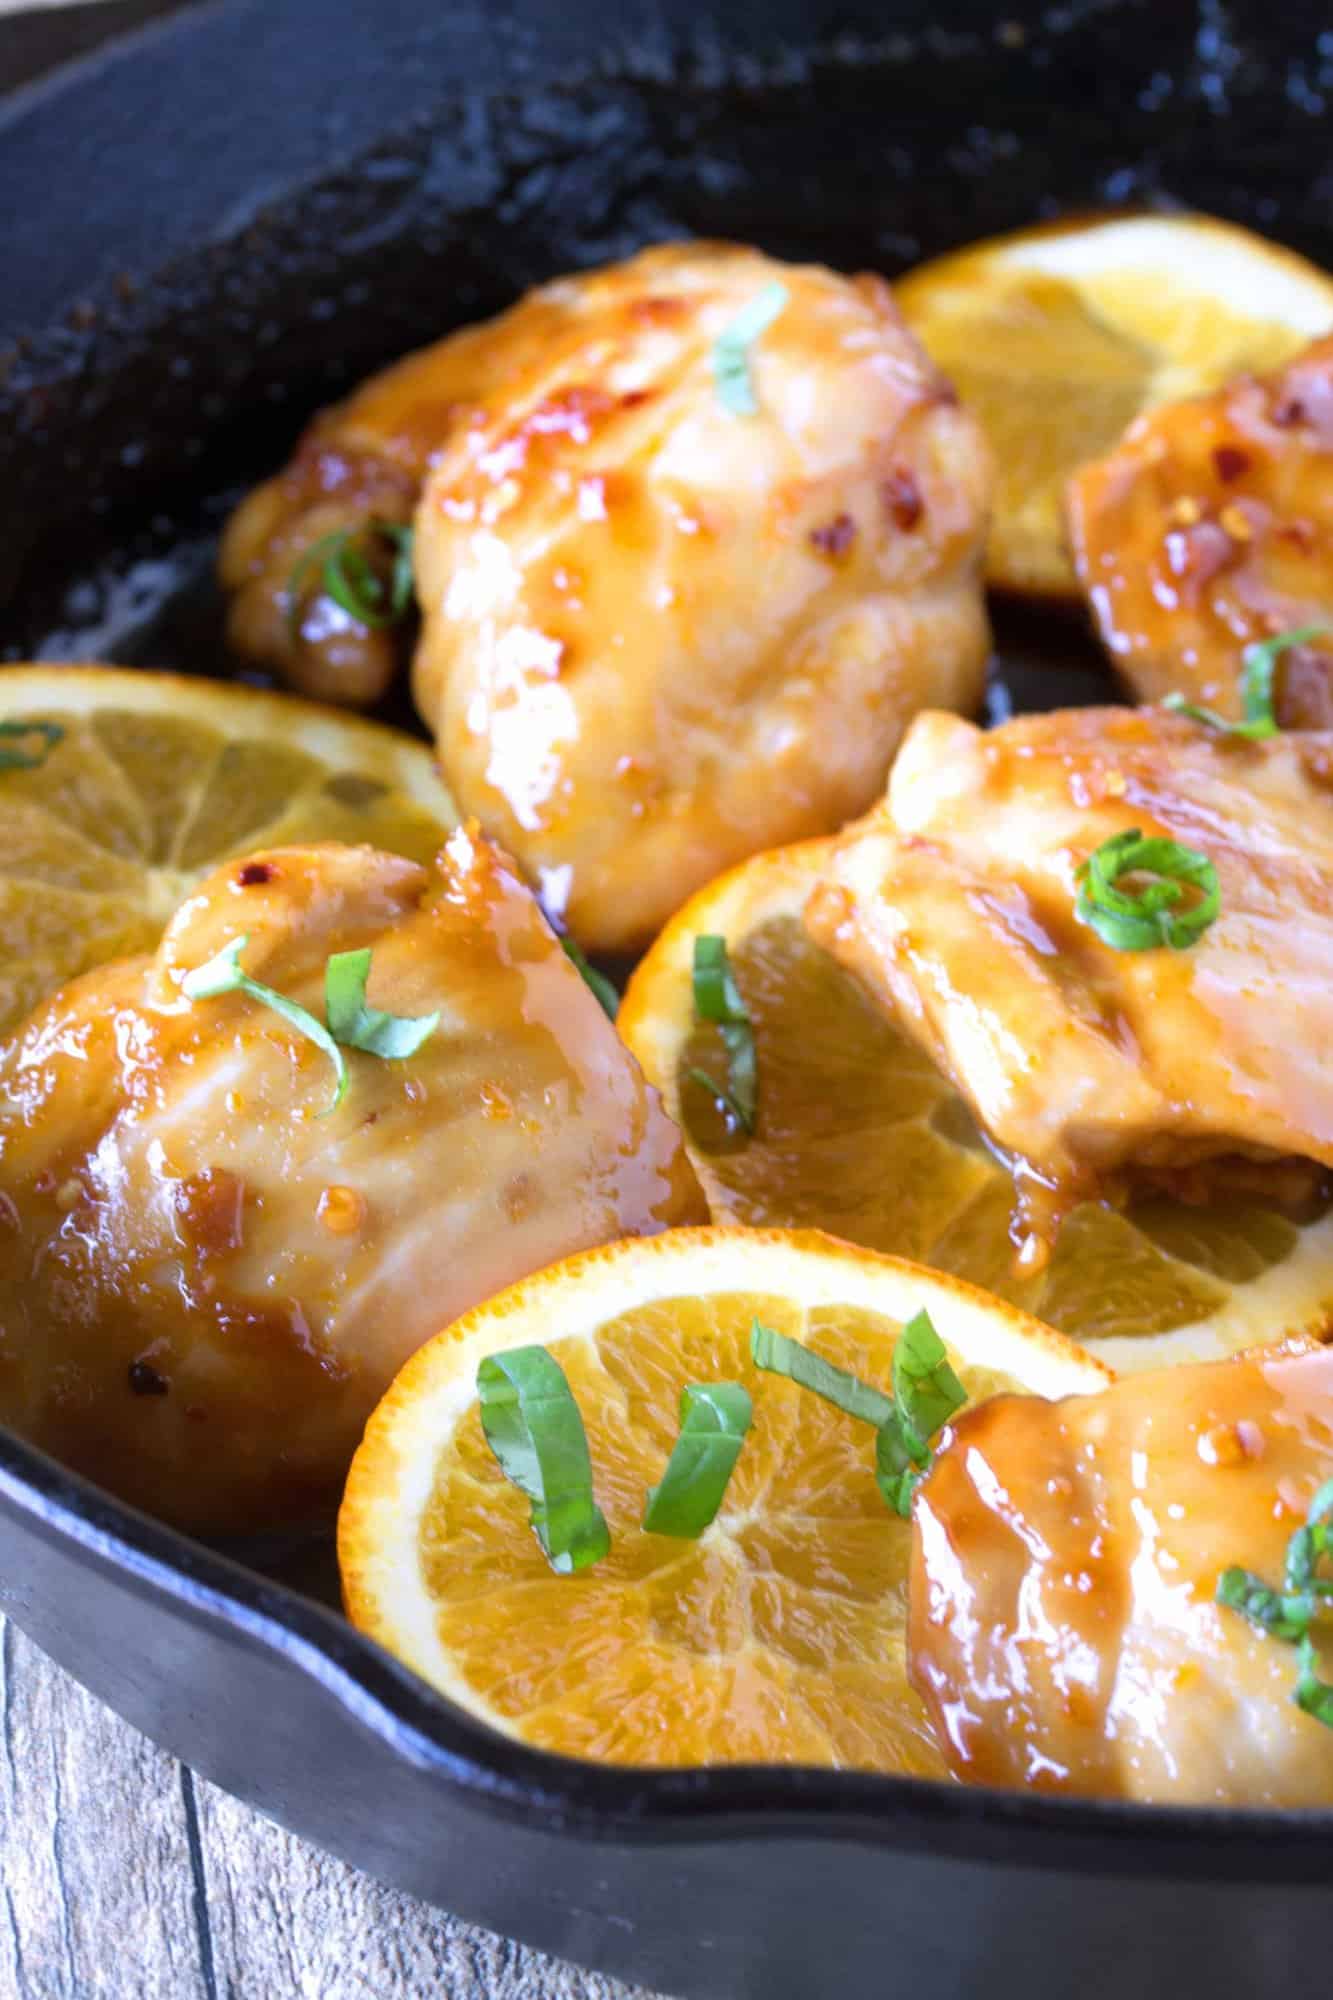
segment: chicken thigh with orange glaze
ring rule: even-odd
[[[407,657],[411,620],[395,618],[388,589],[397,536],[410,525],[428,468],[455,428],[465,423],[485,392],[501,393],[511,376],[521,376],[559,332],[565,316],[559,300],[538,292],[494,322],[461,330],[379,372],[339,404],[320,413],[307,428],[286,468],[250,493],[228,522],[219,558],[219,577],[230,599],[226,635],[237,652],[272,671],[310,697],[364,707],[380,698]],[[327,589],[320,554],[337,537],[348,537],[385,595],[371,624],[357,617]]]
[[[1327,1806],[1333,1802],[1333,1730],[1293,1702],[1300,1664],[1296,1648],[1216,1600],[1219,1578],[1236,1565],[1281,1590],[1288,1544],[1333,1468],[1333,1348],[1300,1355],[1263,1354],[1134,1376],[1099,1394],[1059,1401],[1004,1395],[960,1416],[915,1497],[909,1635],[911,1673],[955,1775],[977,1782],[1161,1802],[1256,1806]],[[1333,1632],[1317,1618],[1311,1632],[1324,1679],[1333,1674]]]
[[[153,959],[125,960],[86,975],[44,1005],[0,1054],[0,1420],[126,1498],[186,1527],[217,1534],[280,1525],[334,1500],[365,1419],[406,1357],[465,1308],[565,1253],[705,1215],[677,1132],[507,861],[470,831],[453,834],[434,873],[366,847],[279,848],[218,871],[180,908]],[[394,1061],[349,1046],[342,1102],[329,1053],[264,1000],[241,991],[190,1000],[182,982],[239,938],[245,974],[323,1022],[326,964],[333,953],[371,949],[367,1005],[392,1015],[440,1020],[413,1055]]]
[[[228,526],[221,559],[232,644],[314,696],[363,702],[382,694],[404,642],[402,627],[360,621],[326,585],[321,549],[348,532],[387,621],[398,536],[416,512],[416,583],[424,621],[414,686],[455,796],[527,866],[586,943],[613,949],[642,945],[693,889],[732,861],[777,842],[834,828],[872,802],[906,722],[922,704],[968,708],[979,700],[988,638],[979,574],[992,474],[978,429],[904,328],[883,281],[782,264],[741,247],[693,244],[649,250],[628,262],[545,285],[492,323],[463,330],[387,370],[312,424],[288,468],[248,498]]]
[[[1024,717],[986,734],[949,715],[920,716],[896,761],[885,805],[842,839],[807,910],[807,928],[894,1012],[966,1098],[986,1133],[1014,1161],[1022,1193],[1024,1253],[1038,1262],[1067,1210],[1140,1178],[1157,1180],[1189,1200],[1223,1178],[1309,1194],[1333,1155],[1333,735],[1314,733],[1239,743],[1159,710],[1088,709]],[[1083,865],[1104,842],[1135,829],[1179,843],[1216,869],[1218,909],[1182,949],[1120,949],[1078,914]],[[1134,896],[1150,885],[1128,875],[1118,887]]]
[[[1174,692],[1232,718],[1242,715],[1242,653],[1247,645],[1293,631],[1323,633],[1285,651],[1277,676],[1277,717],[1287,728],[1333,726],[1333,339],[1331,334],[1270,377],[1242,376],[1210,395],[1162,406],[1137,419],[1110,456],[1082,467],[1069,486],[1069,523],[1078,574],[1106,647],[1138,696],[1154,701]]]
[[[979,571],[992,477],[980,432],[906,331],[883,281],[779,264],[744,247],[691,244],[651,250],[620,266],[549,286],[524,308],[554,314],[548,337],[494,387],[435,454],[416,521],[416,570],[423,625],[413,684],[455,796],[527,866],[585,944],[619,950],[640,947],[702,882],[753,851],[837,827],[876,797],[905,724],[922,704],[967,708],[978,700],[988,642]]]

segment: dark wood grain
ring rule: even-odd
[[[653,2000],[615,1981],[569,1967],[394,1893],[301,1842],[191,1773],[97,1703],[12,1627],[0,1625],[0,1997],[19,2000]]]

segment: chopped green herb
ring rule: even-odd
[[[248,934],[232,940],[208,962],[191,970],[181,982],[183,994],[192,1002],[239,991],[272,1010],[325,1053],[333,1065],[336,1079],[336,1090],[329,1111],[341,1104],[347,1088],[347,1066],[341,1050],[327,1028],[305,1009],[267,986],[251,978],[239,965],[239,957],[249,943]]]
[[[483,1432],[503,1475],[531,1501],[531,1526],[552,1569],[565,1576],[587,1567],[609,1553],[610,1534],[604,1517],[594,1498],[590,1457],[583,1421],[563,1369],[545,1347],[532,1345],[481,1359],[476,1378]]]
[[[415,1053],[438,1027],[440,1016],[400,1017],[365,1005],[365,994],[372,956],[370,947],[329,956],[325,971],[326,1025],[301,1006],[247,975],[238,962],[249,941],[245,935],[230,941],[211,961],[190,971],[182,981],[182,991],[191,1002],[240,991],[274,1011],[327,1054],[335,1069],[336,1089],[329,1110],[336,1109],[345,1096],[349,1076],[342,1048],[351,1047],[384,1059],[403,1059]]]
[[[1247,646],[1243,651],[1241,689],[1245,720],[1237,722],[1209,708],[1189,703],[1180,693],[1168,694],[1163,706],[1213,728],[1226,735],[1239,739],[1264,740],[1279,733],[1275,702],[1275,681],[1277,662],[1284,651],[1320,638],[1333,638],[1333,628],[1305,626]]]
[[[698,1067],[689,1067],[686,1071],[686,1076],[713,1096],[729,1118],[739,1127],[748,1131],[752,1127],[747,1123],[746,1114],[727,1089],[709,1073]]]
[[[423,1017],[398,1016],[366,1006],[365,995],[373,952],[368,948],[330,955],[325,968],[326,1017],[329,1030],[337,1043],[387,1059],[404,1059],[413,1055],[436,1030],[441,1018],[439,1011]]]
[[[1319,1672],[1319,1660],[1314,1643],[1307,1632],[1301,1637],[1298,1647],[1298,1678],[1293,1698],[1297,1706],[1327,1727],[1333,1728],[1333,1686],[1321,1679]]]
[[[43,765],[66,733],[63,726],[47,720],[0,721],[0,740],[0,756],[0,771],[11,769],[36,769]],[[25,741],[36,738],[38,742],[25,749]]]
[[[758,292],[736,316],[715,341],[712,352],[714,379],[719,399],[734,416],[754,416],[759,408],[750,368],[750,351],[755,342],[783,311],[788,301],[788,292],[780,282],[773,282]]]
[[[878,1428],[894,1415],[894,1403],[882,1392],[820,1356],[798,1341],[753,1319],[750,1342],[751,1359],[760,1370],[784,1376],[816,1394],[850,1416]]]
[[[967,1401],[967,1393],[947,1358],[947,1351],[926,1311],[920,1311],[904,1327],[894,1348],[892,1367],[894,1408],[881,1426],[877,1440],[877,1481],[889,1505],[906,1518],[910,1513],[912,1496],[931,1459],[930,1440]]]
[[[1080,886],[1075,915],[1113,949],[1138,952],[1167,946],[1178,950],[1188,948],[1215,921],[1220,909],[1220,889],[1216,870],[1209,857],[1170,838],[1145,836],[1137,829],[1130,829],[1105,840],[1077,871]],[[1127,874],[1157,877],[1134,894],[1115,887],[1118,879]],[[1179,908],[1185,893],[1184,884],[1198,891],[1198,900],[1183,909]]]
[[[747,1133],[754,1132],[758,1091],[756,1050],[751,1020],[730,968],[725,938],[713,935],[698,935],[693,944],[693,1001],[696,1020],[718,1025],[728,1056],[727,1086],[722,1087],[703,1070],[691,1071],[690,1075],[715,1094]]]
[[[1333,1729],[1333,1687],[1320,1678],[1318,1656],[1310,1627],[1333,1607],[1333,1577],[1317,1573],[1320,1562],[1333,1556],[1333,1483],[1332,1479],[1319,1487],[1308,1508],[1306,1521],[1290,1536],[1285,1560],[1283,1592],[1276,1591],[1251,1572],[1238,1567],[1229,1568],[1219,1577],[1215,1592],[1217,1602],[1240,1613],[1261,1630],[1280,1641],[1297,1645],[1298,1676],[1292,1697],[1297,1706],[1323,1724]]]
[[[327,534],[307,548],[294,566],[288,579],[289,618],[294,628],[299,622],[306,585],[313,572],[318,571],[322,590],[357,622],[373,629],[391,628],[406,615],[413,601],[413,527],[376,518],[361,525]],[[387,583],[361,544],[376,538],[389,545],[394,553]]]
[[[642,1526],[646,1531],[681,1538],[696,1539],[711,1524],[721,1506],[738,1455],[752,1420],[752,1400],[746,1388],[734,1382],[686,1385],[680,1398],[680,1432],[660,1483],[649,1490]]]
[[[611,1021],[616,1019],[620,1003],[620,996],[610,979],[591,964],[575,939],[568,935],[563,935],[560,941],[566,954]]]
[[[876,1427],[876,1479],[883,1497],[892,1509],[904,1517],[910,1516],[912,1496],[930,1462],[932,1437],[966,1401],[966,1392],[949,1363],[946,1350],[926,1312],[921,1311],[904,1326],[895,1345],[892,1366],[893,1398],[755,1319],[751,1331],[751,1356],[758,1368],[786,1376],[852,1416]]]
[[[1308,1619],[1301,1604],[1294,1604],[1252,1572],[1234,1565],[1221,1574],[1216,1589],[1216,1598],[1219,1603],[1238,1612],[1259,1628],[1283,1640],[1293,1641],[1303,1636],[1307,1628]]]

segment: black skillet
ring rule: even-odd
[[[922,254],[1042,215],[1114,202],[1186,203],[1254,224],[1333,264],[1333,39],[1326,7],[1303,0],[1070,0],[1050,7],[762,0],[476,1],[218,0],[18,96],[0,116],[0,657],[86,653],[222,673],[207,546],[230,494],[281,458],[303,417],[375,365],[563,269],[687,231],[750,238],[775,252],[893,272]],[[381,1877],[497,1929],[674,1994],[741,2000],[899,1991],[920,2000],[1027,1992],[1101,2000],[1328,1994],[1333,1814],[1150,1811],[811,1771],[732,1769],[666,1775],[586,1766],[524,1751],[462,1715],[348,1628],[308,1577],[304,1589],[185,1540],[109,1500],[17,1441],[0,1436],[0,1606],[80,1679],[148,1734],[273,1817]],[[1106,686],[1081,635],[1007,617],[1002,679],[1021,706],[1092,697]]]

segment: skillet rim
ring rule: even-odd
[[[392,1756],[420,1769],[471,1808],[586,1841],[663,1845],[746,1837],[843,1840],[892,1851],[918,1847],[924,1832],[933,1856],[988,1860],[1081,1876],[1279,1883],[1327,1887],[1333,1809],[1178,1806],[1055,1796],[819,1767],[722,1765],[675,1771],[595,1763],[528,1748],[468,1714],[329,1608],[217,1548],[201,1544],[116,1499],[10,1432],[0,1429],[0,1510],[18,1519],[24,1532],[63,1545],[123,1587],[154,1596],[191,1624],[220,1628],[316,1686]],[[23,1625],[14,1582],[0,1584],[0,1609]]]

